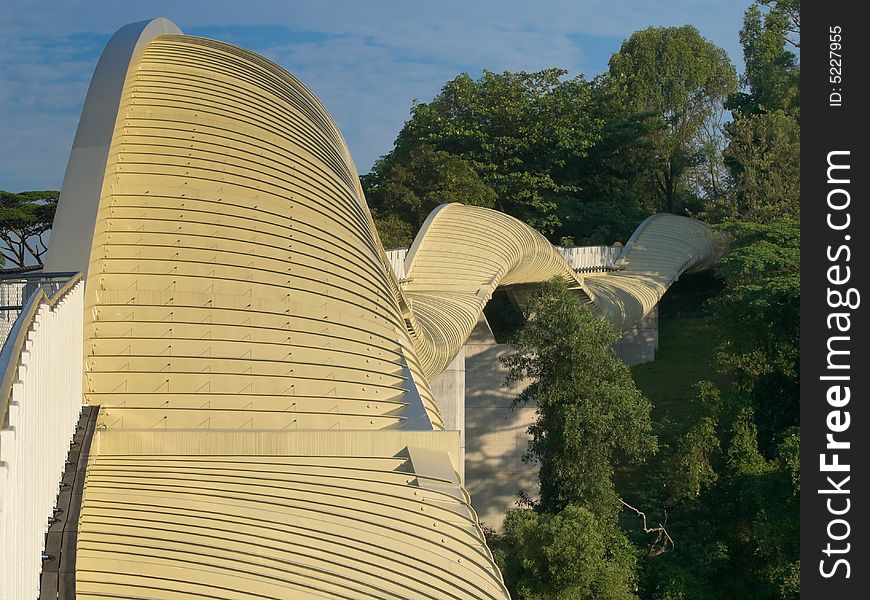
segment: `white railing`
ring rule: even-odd
[[[394,249],[386,251],[387,258],[394,272],[399,280],[401,280],[405,278],[404,262],[408,252],[408,249]]]
[[[83,280],[77,274],[50,297],[41,288],[25,303],[0,354],[0,478],[0,600],[34,599],[38,597],[45,537],[56,500],[63,471],[82,405],[83,299]]]
[[[589,272],[615,270],[619,268],[618,263],[622,250],[622,246],[597,246],[575,247],[561,247],[557,246],[556,250],[560,252],[570,267],[579,272]],[[404,262],[408,249],[395,249],[386,251],[387,258],[397,277],[401,280],[405,278]]]
[[[0,275],[0,347],[4,344],[11,330],[28,299],[42,288],[47,296],[51,296],[69,281],[76,273],[57,273],[27,272],[29,273],[5,274]]]
[[[25,300],[25,291],[26,281],[21,279],[11,279],[0,282],[0,346],[4,343],[7,337],[19,315]]]
[[[576,271],[585,272],[612,270],[617,270],[617,262],[621,254],[622,246],[586,246],[584,247],[555,247],[565,259],[569,266]]]

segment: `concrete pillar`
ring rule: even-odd
[[[447,430],[460,430],[460,449],[459,464],[463,466],[461,474],[463,482],[465,478],[465,350],[464,346],[445,371],[433,379],[431,383],[433,392]]]
[[[522,457],[528,446],[527,429],[535,419],[535,406],[511,408],[512,401],[528,383],[519,382],[509,387],[504,386],[507,371],[498,360],[511,350],[507,345],[497,344],[487,323],[482,317],[465,347],[466,370],[465,374],[466,392],[466,407],[465,424],[467,435],[465,488],[470,492],[473,507],[484,525],[500,533],[506,510],[517,505],[518,492],[523,491],[533,497],[537,495],[537,471],[535,466],[524,463]]]
[[[655,306],[652,311],[633,328],[623,334],[614,346],[614,350],[618,358],[630,366],[652,362],[655,358],[655,354],[659,344],[658,306]]]

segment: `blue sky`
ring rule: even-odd
[[[289,0],[141,0],[137,3],[119,0],[2,0],[0,27],[0,188],[15,191],[30,189],[59,189],[87,86],[101,50],[114,31],[125,24],[157,16],[169,17],[186,33],[219,39],[252,49],[279,63],[311,88],[330,111],[346,139],[359,171],[365,174],[376,158],[390,150],[414,100],[429,101],[446,81],[465,71],[477,78],[483,70],[510,71],[559,67],[591,77],[606,70],[608,58],[633,31],[649,26],[694,24],[709,40],[726,49],[739,71],[742,63],[738,34],[748,0],[640,0],[484,1],[344,0],[308,2]]]

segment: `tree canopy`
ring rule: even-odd
[[[58,191],[28,191],[17,193],[0,190],[0,253],[6,263],[19,268],[26,267],[30,261],[41,267],[43,263],[42,258],[47,250],[45,235],[50,229],[52,225],[59,195]]]
[[[363,177],[364,189],[376,212],[393,211],[408,218],[414,227],[419,227],[420,214],[435,201],[455,201],[491,206],[515,216],[547,234],[554,234],[561,225],[565,204],[578,189],[577,165],[597,138],[600,124],[589,116],[592,90],[589,83],[580,77],[564,80],[565,70],[553,68],[533,73],[494,73],[486,70],[478,81],[464,74],[447,83],[431,102],[414,104],[410,118],[397,137],[394,150],[377,161],[370,174]],[[432,169],[435,161],[441,169]]]
[[[719,206],[714,208],[713,217],[769,223],[780,218],[798,219],[800,211],[800,95],[799,91],[800,69],[798,58],[794,51],[800,48],[800,13],[798,0],[760,0],[747,8],[740,36],[746,68],[742,81],[744,89],[730,97],[726,105],[732,112],[734,119],[725,126],[728,142],[723,157],[733,180],[733,193]]]
[[[703,38],[694,26],[653,27],[634,33],[610,60],[609,83],[617,89],[629,113],[648,115],[662,124],[653,135],[655,162],[653,172],[645,174],[651,178],[651,190],[660,211],[680,212],[686,208],[695,208],[697,191],[690,184],[690,174],[700,166],[700,173],[710,173],[709,187],[714,190],[718,184],[715,172],[707,162],[716,159],[716,153],[707,152],[706,145],[716,142],[723,115],[723,103],[736,89],[736,72],[725,51]]]
[[[585,245],[625,241],[639,222],[651,212],[666,211],[703,217],[732,237],[731,251],[716,270],[716,297],[704,309],[715,351],[714,380],[686,381],[689,400],[678,420],[654,424],[662,440],[658,453],[648,401],[610,349],[618,333],[583,309],[563,281],[550,282],[532,297],[507,364],[512,379],[528,378],[532,383],[516,401],[537,407],[526,459],[539,465],[540,496],[507,513],[504,536],[493,539],[507,584],[516,598],[598,598],[703,599],[727,595],[779,600],[796,597],[798,586],[798,368],[800,129],[800,9],[797,0],[755,0],[746,11],[740,37],[746,67],[740,80],[725,53],[691,27],[651,27],[632,34],[611,58],[608,71],[590,81],[556,68],[536,72],[463,74],[446,83],[432,102],[416,103],[392,150],[362,179],[383,237],[406,243],[437,203],[455,201],[493,207],[530,223],[555,242],[565,238]]]
[[[728,375],[733,387],[757,412],[760,429],[765,439],[764,448],[770,450],[778,441],[776,437],[798,423],[799,371],[800,251],[800,227],[796,221],[778,221],[770,224],[742,223],[731,225],[727,229],[734,238],[731,251],[718,268],[718,273],[725,281],[725,291],[714,303],[721,339],[718,361],[721,369]]]
[[[604,523],[588,509],[574,505],[569,505],[555,514],[527,510],[510,510],[506,518],[504,538],[496,546],[497,559],[501,561],[506,583],[516,600],[635,600],[637,555],[630,542],[616,529]]]
[[[746,90],[731,97],[728,103],[729,108],[747,115],[782,110],[794,114],[798,112],[800,97],[799,89],[800,67],[795,51],[800,49],[800,6],[798,0],[759,0],[751,5],[745,13],[740,38],[744,56],[745,70],[742,81]]]
[[[459,198],[466,204],[491,208],[495,206],[496,192],[483,182],[475,170],[464,160],[458,156],[436,149],[430,145],[421,145],[410,150],[405,161],[386,166],[382,177],[377,178],[373,175],[364,176],[363,180],[368,188],[368,197],[380,214],[393,215],[410,224],[413,228],[418,229],[431,211],[441,204],[452,202]]]
[[[709,301],[703,321],[712,347],[710,380],[695,381],[694,392],[668,411],[657,406],[656,419],[662,450],[643,470],[635,470],[622,483],[631,487],[632,496],[647,507],[653,521],[664,519],[676,545],[670,552],[649,556],[640,563],[639,591],[642,598],[700,600],[715,597],[748,597],[773,600],[798,597],[799,436],[798,390],[799,378],[799,224],[786,220],[767,224],[735,222],[722,227],[731,237],[730,251],[717,268],[714,276],[723,283]],[[668,402],[664,392],[649,391],[652,402]],[[644,537],[628,533],[634,543],[643,543]],[[676,385],[692,386],[692,379]]]
[[[408,224],[413,234],[436,203],[454,201],[493,207],[525,221],[555,241],[565,237],[580,243],[610,243],[627,240],[636,225],[651,212],[662,211],[699,213],[704,204],[727,194],[728,181],[722,155],[724,102],[736,89],[736,74],[724,51],[703,38],[692,26],[648,29],[635,33],[610,60],[610,71],[590,81],[555,67],[535,72],[485,72],[477,80],[464,73],[446,83],[431,102],[413,104],[410,118],[397,136],[394,149],[376,162],[370,173],[362,177],[363,187],[379,222],[387,230],[396,231],[396,223],[386,221],[391,217]]]

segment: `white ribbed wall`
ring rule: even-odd
[[[53,307],[42,297],[18,360],[13,356],[8,368],[17,369],[17,377],[12,386],[7,424],[0,431],[0,600],[34,599],[38,596],[42,554],[48,522],[52,514],[70,445],[82,406],[82,353],[83,281],[78,281]]]

